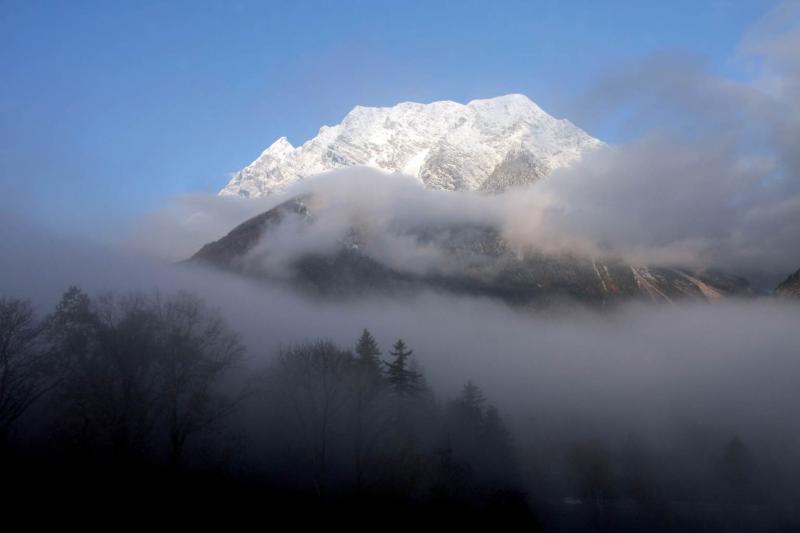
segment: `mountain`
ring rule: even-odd
[[[342,167],[361,165],[392,173],[404,173],[418,178],[427,188],[440,190],[501,192],[508,187],[530,183],[560,168],[574,163],[585,154],[603,144],[567,120],[550,116],[524,95],[514,94],[462,104],[450,101],[442,101],[425,104],[407,102],[391,107],[355,107],[339,125],[322,127],[317,136],[294,148],[285,137],[279,138],[248,166],[235,174],[219,194],[258,197],[284,191],[292,184],[306,177]]]
[[[293,254],[287,264],[276,269],[274,258],[286,256],[287,239],[268,239],[289,228],[301,228],[301,233],[292,233],[292,239],[302,239],[303,232],[314,233],[316,220],[307,197],[290,200],[239,225],[224,237],[203,247],[190,259],[191,263],[208,265],[262,279],[276,279],[313,294],[341,297],[367,293],[401,293],[422,289],[489,297],[517,306],[539,306],[562,301],[569,301],[601,305],[633,299],[668,302],[683,298],[713,300],[730,295],[749,294],[750,290],[746,281],[716,272],[694,272],[673,268],[627,265],[620,261],[598,261],[570,255],[550,256],[534,253],[520,254],[507,246],[497,228],[478,224],[452,224],[404,227],[393,236],[437,256],[437,263],[421,269],[405,268],[390,256],[383,254],[386,235],[370,232],[368,228],[353,227],[335,242],[315,243],[316,247]]]
[[[780,296],[796,297],[800,297],[800,270],[799,270],[792,274],[775,289],[775,293]]]

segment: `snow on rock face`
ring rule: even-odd
[[[428,188],[438,190],[499,192],[508,187],[532,182],[557,169],[571,164],[602,143],[568,121],[556,119],[546,113],[524,95],[514,94],[494,98],[472,101],[464,105],[449,100],[424,104],[408,102],[385,108],[356,106],[336,127],[323,126],[316,136],[295,149],[284,136],[276,141],[248,166],[236,173],[220,194],[259,197],[282,191],[295,182],[309,176],[339,168],[358,165],[415,176]]]

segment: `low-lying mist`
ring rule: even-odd
[[[504,487],[503,506],[521,501],[544,529],[612,524],[631,531],[669,521],[689,528],[705,522],[714,531],[737,521],[767,530],[799,523],[793,511],[800,428],[795,412],[800,399],[797,377],[800,373],[800,304],[770,297],[704,303],[654,304],[633,303],[603,310],[569,307],[524,312],[483,298],[459,297],[428,291],[390,297],[370,296],[342,301],[311,298],[281,287],[189,265],[165,265],[79,243],[66,243],[31,230],[18,221],[3,237],[8,252],[1,260],[0,295],[31,299],[40,316],[51,312],[65,287],[77,284],[102,306],[104,292],[168,300],[179,291],[190,291],[214,309],[243,344],[243,357],[220,387],[231,396],[244,384],[255,393],[184,451],[183,469],[225,464],[226,476],[283,487],[278,494],[308,494],[312,501],[339,501],[353,491],[407,501],[471,502],[466,509],[483,509]],[[340,389],[322,386],[319,398],[333,406],[330,420],[302,402],[307,385],[291,367],[305,360],[320,376],[339,367],[313,366],[313,361],[338,361],[354,344],[365,327],[374,335],[382,361],[391,362],[399,337],[413,350],[414,371],[422,374],[430,403],[398,412],[390,399],[371,400],[369,416],[392,422],[388,435],[381,429],[379,443],[350,445],[354,432]],[[461,417],[473,402],[484,428],[474,435]],[[322,442],[314,431],[314,420],[326,428]],[[20,440],[28,443],[36,431],[20,432]],[[741,505],[750,510],[746,520],[738,514]],[[407,478],[414,472],[423,477],[414,482]],[[304,432],[310,413],[312,432]],[[313,360],[314,350],[328,355]],[[483,405],[484,397],[497,411]]]
[[[661,424],[683,417],[697,417],[734,430],[740,426],[772,425],[785,428],[792,426],[791,405],[795,402],[800,332],[795,326],[800,313],[798,304],[769,297],[708,303],[688,302],[669,305],[634,303],[600,311],[573,306],[533,312],[517,310],[491,300],[427,292],[406,295],[376,296],[341,301],[311,298],[274,284],[256,282],[201,267],[165,265],[87,245],[66,244],[33,232],[27,236],[20,225],[4,235],[7,254],[3,254],[0,294],[33,299],[43,310],[52,305],[68,285],[78,285],[92,294],[135,291],[172,293],[179,290],[190,290],[221,311],[223,317],[244,340],[253,367],[269,359],[278,348],[310,338],[326,338],[348,347],[361,329],[368,328],[385,347],[400,336],[413,346],[432,383],[448,397],[470,378],[478,382],[497,403],[522,409],[547,406],[560,411],[615,417],[618,423]]]

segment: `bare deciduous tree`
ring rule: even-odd
[[[45,352],[39,342],[41,329],[35,317],[33,309],[28,301],[0,298],[0,451],[6,447],[13,426],[30,407],[53,387]]]
[[[236,335],[229,331],[218,314],[208,310],[200,299],[191,294],[183,292],[165,301],[157,300],[157,310],[160,320],[160,353],[157,361],[170,441],[170,460],[175,467],[180,464],[188,438],[231,413],[243,397],[244,392],[234,395],[224,395],[217,390],[220,380],[242,356],[243,348]]]
[[[352,400],[353,387],[350,381],[353,375],[354,358],[349,352],[341,350],[331,342],[320,341],[298,345],[284,350],[279,355],[273,378],[272,386],[279,400],[286,403],[289,409],[287,421],[299,430],[301,441],[310,444],[315,468],[315,486],[319,495],[324,498],[327,485],[328,456],[331,436],[335,426],[344,422],[346,408]]]
[[[134,456],[160,443],[154,437],[157,429],[164,429],[171,463],[178,467],[183,457],[188,439],[230,413],[242,396],[224,396],[219,390],[220,381],[243,352],[242,346],[217,313],[207,309],[200,299],[188,293],[167,297],[132,294],[121,296],[105,295],[93,301],[78,288],[69,289],[48,322],[48,336],[64,377],[60,398],[65,408],[65,418],[84,441],[84,447],[89,444],[108,445],[121,456]]]

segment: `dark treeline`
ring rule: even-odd
[[[25,300],[0,299],[0,461],[10,509],[90,506],[120,513],[167,513],[194,521],[209,516],[287,518],[303,523],[347,520],[350,527],[392,528],[401,525],[445,524],[555,531],[797,531],[800,524],[797,456],[770,461],[768,447],[756,446],[739,436],[694,430],[687,447],[640,437],[633,429],[619,439],[619,430],[594,426],[564,428],[539,416],[510,428],[474,381],[466,382],[457,398],[441,399],[425,378],[424,357],[399,338],[385,351],[367,329],[348,348],[313,338],[255,360],[215,310],[190,293],[91,296],[73,286],[50,313],[39,317]]]
[[[396,523],[411,515],[470,520],[494,519],[533,521],[517,482],[507,433],[495,408],[489,407],[474,384],[465,385],[464,394],[442,409],[436,400],[411,349],[399,339],[385,355],[366,329],[350,350],[327,341],[315,340],[280,349],[264,368],[245,365],[245,348],[216,312],[190,293],[92,297],[72,286],[49,315],[38,319],[28,301],[0,299],[0,461],[8,486],[37,502],[48,496],[64,504],[73,498],[142,507],[141,498],[156,506],[164,500],[192,507],[184,512],[219,511],[253,501],[276,517],[299,512],[306,520],[397,511]]]

